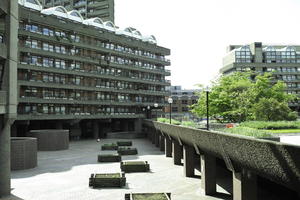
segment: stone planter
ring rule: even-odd
[[[171,193],[128,193],[126,194],[125,195],[125,200],[171,200]]]
[[[126,178],[124,173],[111,173],[109,174],[91,174],[91,176],[89,179],[89,186],[94,188],[109,187],[122,187],[126,185]]]
[[[36,138],[24,137],[12,137],[11,140],[11,170],[21,170],[33,168],[37,166],[37,140]]]
[[[101,146],[101,150],[118,150],[118,148],[117,144],[113,143],[109,143],[111,144],[105,144]]]
[[[28,135],[31,137],[33,137],[37,138],[38,146],[38,150],[43,151],[48,151],[65,150],[69,148],[69,130],[55,129],[47,129],[43,130],[31,130]]]
[[[98,162],[120,162],[121,160],[121,156],[118,154],[101,154],[99,155],[98,156]]]
[[[126,162],[121,162],[120,165],[121,171],[126,172],[124,173],[135,172],[148,172],[150,168],[149,167],[149,163],[148,165],[147,161],[128,161]]]
[[[132,146],[132,141],[117,141],[117,145],[120,146]]]
[[[138,153],[136,148],[126,147],[119,147],[117,152],[121,155],[136,155]]]

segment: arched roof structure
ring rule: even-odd
[[[67,11],[64,7],[60,6],[55,6],[57,7],[46,8],[48,9],[44,9],[40,12],[43,14],[49,15],[53,15],[69,19],[69,16]]]
[[[142,40],[150,43],[155,44],[157,43],[157,41],[155,37],[156,36],[151,35],[149,36],[144,36],[143,35]]]
[[[104,28],[104,24],[102,20],[100,19],[102,18],[95,17],[97,18],[92,18],[84,20],[84,21],[83,23],[87,25],[93,26],[97,28]]]
[[[18,0],[18,3],[23,6],[28,8],[36,10],[41,11],[43,8],[39,1],[37,0]]]
[[[113,22],[109,21],[105,21],[107,22],[104,22],[104,29],[114,32],[116,32],[116,28]]]
[[[69,20],[70,19],[74,21],[78,21],[77,22],[83,23],[84,20],[81,14],[76,10],[73,10],[69,12],[68,13]]]

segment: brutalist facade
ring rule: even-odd
[[[271,72],[274,77],[274,81],[281,80],[287,84],[287,93],[299,95],[300,93],[300,45],[264,45],[260,42],[255,42],[248,45],[230,45],[227,50],[227,54],[223,60],[223,68],[219,71],[223,74],[229,74],[236,71],[250,71],[254,72],[259,73]],[[299,112],[299,102],[289,102],[289,106],[294,110]]]
[[[164,57],[170,55],[170,50],[157,45],[155,37],[142,35],[138,30],[130,27],[122,30],[117,28],[112,21],[104,21],[99,17],[89,18],[84,17],[77,11],[68,11],[62,6],[44,8],[38,0],[1,0],[0,5],[0,158],[0,197],[10,193],[10,136],[25,136],[28,131],[36,129],[69,129],[71,137],[103,137],[105,133],[112,131],[132,131],[139,132],[141,128],[141,119],[145,117],[145,107],[153,107],[156,102],[161,109],[166,105],[165,98],[169,93],[164,88],[171,83],[164,78],[170,75],[170,71],[164,68],[171,63]]]

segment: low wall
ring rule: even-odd
[[[37,166],[37,140],[36,138],[22,137],[12,137],[11,140],[11,170],[20,170],[33,168]]]
[[[50,130],[52,129],[48,129],[44,130],[31,130],[28,134],[28,136],[32,137],[37,138],[38,146],[38,150],[43,151],[49,151],[64,150],[69,148],[69,130],[56,129]]]
[[[192,146],[196,148],[200,151],[214,155],[224,160],[228,168],[235,172],[243,169],[247,169],[252,171],[258,175],[285,186],[296,191],[300,191],[300,146],[293,145],[259,139],[257,139],[250,137],[231,134],[202,130],[179,126],[144,120],[143,125],[149,129],[160,132],[165,135],[186,145]]]

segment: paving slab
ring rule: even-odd
[[[136,160],[148,161],[150,165],[150,172],[144,173],[134,173],[126,174],[127,184],[124,188],[113,188],[93,189],[88,186],[89,177],[93,173],[102,173],[121,172],[120,163],[97,163],[97,156],[101,151],[101,144],[115,142],[119,139],[104,139],[99,142],[95,140],[72,141],[68,150],[54,151],[38,152],[38,167],[29,170],[15,171],[12,172],[12,197],[3,198],[0,200],[71,200],[100,200],[124,200],[124,193],[137,192],[171,192],[172,196],[172,200],[189,200],[198,199],[202,200],[224,199],[224,195],[228,194],[224,189],[218,186],[217,189],[220,194],[225,194],[218,197],[205,196],[200,186],[200,172],[195,169],[196,178],[187,178],[183,176],[183,166],[173,165],[173,158],[168,158],[156,147],[149,141],[145,139],[132,139],[134,147],[138,148],[138,155],[121,156],[123,161]],[[117,151],[105,151],[105,153],[114,153]]]

